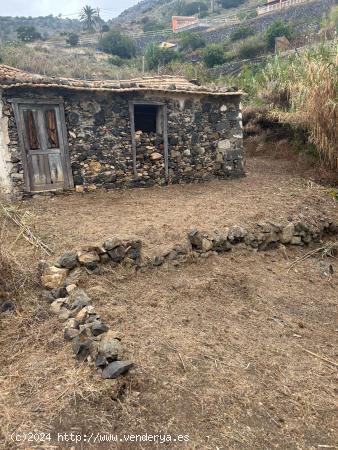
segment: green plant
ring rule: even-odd
[[[193,1],[195,2],[188,3],[183,5],[182,14],[185,16],[190,16],[201,13],[202,12],[208,11],[208,7],[206,3],[199,1]]]
[[[95,26],[99,19],[99,15],[97,10],[93,9],[91,6],[87,5],[82,8],[80,15],[80,19],[83,24],[84,29],[89,32],[93,32],[95,28]]]
[[[156,70],[159,66],[163,66],[173,61],[179,57],[179,56],[174,50],[170,49],[160,48],[156,43],[151,43],[146,47],[145,54],[145,60],[148,70]]]
[[[203,61],[206,66],[206,67],[211,68],[215,66],[223,64],[225,61],[224,50],[222,46],[218,44],[212,44],[208,46],[204,49],[203,56]]]
[[[244,0],[220,0],[221,7],[225,9],[234,8],[244,3],[246,1]]]
[[[32,42],[41,39],[41,35],[36,29],[34,26],[21,26],[17,28],[17,35],[19,40],[23,42]]]
[[[179,41],[179,45],[182,50],[191,50],[193,51],[199,48],[205,47],[206,43],[206,42],[203,36],[198,33],[190,33],[186,32],[188,33],[182,33],[182,34]]]
[[[267,47],[264,41],[258,36],[254,36],[247,38],[239,47],[237,53],[238,53],[238,57],[242,59],[247,59],[254,58],[264,53],[267,49]]]
[[[266,32],[265,37],[265,39],[269,49],[273,50],[275,47],[275,38],[279,37],[284,36],[289,39],[293,36],[293,31],[291,27],[288,23],[284,23],[281,21],[277,21],[270,25]]]
[[[119,30],[113,29],[108,32],[99,40],[98,47],[101,50],[107,53],[118,56],[122,58],[129,59],[135,56],[136,52],[135,46],[133,41],[128,37],[122,34]]]
[[[157,22],[153,20],[149,20],[145,22],[142,27],[144,32],[156,31],[160,31],[164,29],[165,27],[166,26],[162,23]]]
[[[68,44],[72,47],[75,47],[79,42],[79,35],[75,33],[69,33],[67,37],[66,42]]]
[[[113,55],[109,57],[108,60],[109,63],[114,66],[119,67],[123,66],[125,62],[125,60],[120,57],[116,55]]]
[[[231,41],[235,41],[247,38],[255,33],[253,29],[246,26],[239,26],[232,34],[231,32],[230,39]]]

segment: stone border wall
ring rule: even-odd
[[[106,240],[103,245],[87,246],[76,252],[66,252],[52,266],[41,260],[38,266],[41,274],[41,283],[44,289],[42,296],[50,305],[50,311],[58,316],[64,327],[64,339],[72,341],[74,354],[77,360],[86,361],[97,368],[103,378],[114,378],[127,372],[134,366],[133,361],[122,361],[122,347],[118,333],[111,331],[92,305],[86,292],[77,285],[83,269],[90,274],[99,274],[103,265],[133,267],[137,270],[145,270],[161,266],[166,262],[176,266],[200,257],[205,258],[211,255],[229,252],[239,245],[255,251],[273,249],[281,244],[286,245],[306,246],[312,243],[320,242],[325,237],[338,235],[338,223],[324,217],[313,220],[301,219],[284,224],[268,221],[258,223],[250,231],[240,226],[232,226],[210,236],[198,230],[191,230],[188,234],[186,242],[176,245],[169,251],[151,258],[143,258],[141,253],[142,243],[138,240],[122,240],[114,238]]]

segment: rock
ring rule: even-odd
[[[213,245],[212,241],[209,240],[206,235],[205,235],[201,233],[196,230],[192,230],[192,231],[188,233],[188,238],[194,250],[199,250],[203,252],[206,252],[212,249]]]
[[[108,254],[106,253],[101,255],[100,256],[100,262],[101,264],[105,264],[109,262],[110,259]]]
[[[285,244],[290,243],[292,239],[295,232],[295,225],[292,223],[290,223],[283,227],[280,239],[283,244]]]
[[[95,251],[79,251],[77,254],[77,258],[80,263],[84,265],[90,263],[99,262],[100,260],[100,258],[97,252]]]
[[[54,314],[59,314],[61,311],[62,306],[63,308],[64,303],[64,299],[57,299],[52,302],[50,306],[50,311]]]
[[[162,158],[162,154],[161,154],[157,152],[153,152],[150,156],[150,159],[153,161],[161,160]]]
[[[98,355],[95,360],[95,366],[99,368],[102,368],[108,365],[108,361],[107,360],[104,356]]]
[[[0,308],[0,312],[3,313],[14,311],[15,307],[13,303],[7,300],[2,303],[1,304]]]
[[[103,369],[102,374],[102,378],[107,379],[112,379],[116,378],[121,375],[127,373],[133,366],[134,368],[134,363],[133,363],[129,361],[114,361],[109,364]]]
[[[98,345],[98,354],[105,357],[109,362],[117,360],[121,356],[122,352],[122,348],[120,340],[116,338],[116,334],[111,330],[101,335],[101,339]]]
[[[43,286],[48,289],[53,289],[61,287],[65,281],[67,277],[68,273],[68,269],[55,267],[56,266],[51,266],[46,269],[41,277],[41,281]]]
[[[243,228],[239,226],[233,226],[229,228],[228,236],[228,240],[232,243],[236,244],[237,243],[242,242],[247,234],[247,231]]]
[[[66,288],[64,287],[63,287],[56,289],[52,289],[51,292],[55,299],[60,298],[64,298],[68,296],[68,293]]]
[[[80,267],[76,267],[78,268],[74,268],[69,274],[65,282],[65,285],[78,284],[82,274],[82,271]]]
[[[50,304],[51,303],[55,300],[55,299],[51,291],[44,290],[43,292],[42,290],[41,296],[43,300]]]
[[[120,246],[117,246],[111,250],[108,250],[109,257],[111,258],[113,262],[115,262],[119,263],[124,259],[126,250],[124,246],[122,245],[118,245]]]
[[[72,328],[76,329],[80,326],[79,325],[78,321],[74,318],[70,318],[66,321],[65,326],[65,328]]]
[[[111,250],[112,250],[116,247],[121,246],[122,244],[121,240],[116,238],[113,238],[106,240],[103,245],[104,249],[108,251]]]
[[[77,337],[79,336],[79,330],[74,328],[66,328],[64,331],[64,339],[68,341],[72,340]]]
[[[77,256],[75,252],[67,252],[64,254],[58,259],[57,264],[59,267],[68,269],[70,270],[76,267],[77,265]]]
[[[75,284],[71,284],[67,286],[66,289],[68,294],[70,294],[77,289],[77,285]]]
[[[155,256],[152,263],[153,265],[153,266],[157,267],[163,264],[165,259],[164,258],[163,256]]]
[[[61,321],[65,321],[69,319],[71,315],[71,311],[66,308],[62,307],[60,310],[59,314],[59,318]]]
[[[302,245],[302,240],[301,236],[293,236],[290,242],[292,246],[293,245]]]
[[[43,260],[39,260],[38,265],[38,271],[41,276],[45,271],[49,269],[49,263],[48,265],[47,261]]]
[[[106,332],[110,329],[109,328],[106,324],[99,322],[94,322],[92,326],[91,325],[91,329],[93,336],[97,336]]]
[[[85,263],[84,265],[88,274],[93,275],[91,274],[96,274],[96,275],[100,274],[100,270],[99,266],[97,262],[87,262],[89,263]]]
[[[78,360],[82,360],[86,359],[89,355],[91,350],[92,342],[92,340],[84,336],[78,336],[73,339],[73,351],[75,355],[75,356]]]
[[[70,309],[74,311],[76,310],[78,311],[89,304],[90,303],[90,299],[86,293],[86,292],[81,289],[77,289],[70,294],[69,298],[70,304],[69,302],[70,308]]]
[[[83,324],[87,318],[89,314],[86,307],[84,307],[75,315],[75,319],[80,323],[78,324]]]
[[[227,234],[217,233],[216,233],[212,240],[212,246],[215,251],[220,253],[229,251],[232,249],[232,245],[230,243],[227,239]]]

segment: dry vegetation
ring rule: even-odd
[[[122,67],[116,67],[109,63],[109,56],[98,52],[94,49],[86,48],[72,48],[55,47],[33,44],[30,45],[18,44],[3,45],[0,49],[0,54],[3,64],[19,68],[32,73],[38,73],[44,75],[60,77],[68,77],[80,79],[127,79],[140,75],[140,70],[135,62],[126,65]]]

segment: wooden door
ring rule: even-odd
[[[32,192],[36,192],[68,189],[73,187],[73,183],[68,152],[68,148],[65,127],[63,105],[55,103],[22,103],[18,102],[15,106],[18,129],[20,139],[23,152],[24,172],[26,191]]]

